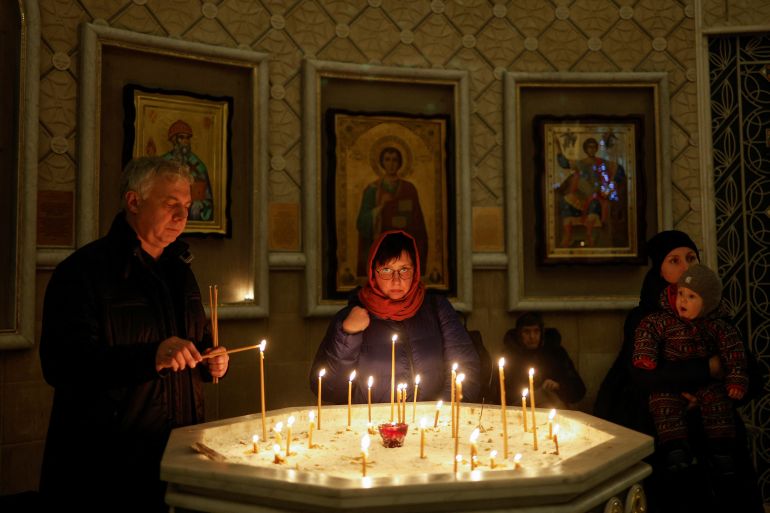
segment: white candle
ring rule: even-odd
[[[478,428],[475,428],[471,434],[469,440],[471,445],[470,454],[471,466],[471,470],[475,470],[476,466],[478,451],[477,443],[480,432]]]
[[[366,477],[366,469],[367,465],[368,449],[370,445],[370,436],[366,433],[361,440],[362,462],[362,477]]]
[[[492,450],[490,453],[490,468],[493,469],[496,467],[496,460],[497,452],[496,450]]]
[[[508,459],[508,439],[507,430],[506,407],[506,400],[505,387],[504,372],[505,358],[501,357],[498,362],[499,370],[501,407],[501,411],[502,431],[503,437],[504,459]]]
[[[527,412],[526,399],[528,395],[528,389],[524,388],[522,392],[522,412],[523,428],[524,432],[528,432],[527,423]]]
[[[275,443],[273,447],[274,451],[274,463],[277,464],[281,463],[285,460],[284,459],[280,454],[280,445]]]
[[[287,434],[286,455],[288,458],[291,454],[291,450],[292,426],[295,420],[294,416],[290,416],[287,420]]]
[[[456,385],[456,381],[458,365],[457,363],[453,363],[451,369],[450,391],[450,395],[451,421],[451,426],[452,436],[456,438],[455,419],[455,407]]]
[[[317,408],[318,424],[317,426],[320,431],[321,428],[321,415],[322,393],[322,379],[326,372],[325,369],[320,369],[318,377],[318,403]]]
[[[537,427],[536,423],[535,402],[534,386],[533,384],[534,368],[529,368],[529,377],[530,395],[531,407],[533,430],[533,446],[534,450],[538,450]]]
[[[308,449],[312,448],[313,446],[312,439],[313,431],[315,424],[314,420],[315,418],[315,414],[312,410],[308,412],[309,423],[308,442]]]
[[[434,428],[437,428],[440,412],[441,408],[443,404],[443,400],[439,400],[437,403],[434,421]]]
[[[282,438],[281,433],[283,425],[283,422],[278,422],[274,427],[275,439],[275,443],[279,445],[279,447],[282,442]]]
[[[555,446],[555,451],[556,455],[559,455],[559,445],[558,440],[559,424],[556,424],[554,428],[553,434],[552,438]]]
[[[556,414],[556,410],[555,409],[551,409],[549,413],[548,420],[548,428],[549,432],[548,437],[550,440],[553,436],[553,421]]]
[[[516,453],[514,457],[514,463],[515,469],[517,469],[521,468],[521,462],[522,456],[520,453]]]
[[[262,426],[263,438],[266,439],[267,437],[266,433],[265,414],[265,397],[264,374],[264,352],[266,345],[266,341],[264,338],[259,345],[260,355],[260,388],[261,402],[262,422]]]
[[[391,407],[391,412],[390,421],[393,422],[394,418],[394,406],[395,396],[394,398],[395,390],[395,346],[398,336],[394,334],[392,337],[392,348],[391,371],[391,391],[390,395]]]
[[[416,405],[418,393],[419,384],[421,379],[419,374],[417,374],[415,378],[415,388],[413,398],[413,416],[412,420],[413,424],[415,422],[416,410]]]
[[[349,376],[348,397],[348,418],[347,427],[349,428],[351,425],[351,415],[352,393],[352,383],[355,378],[356,372],[354,369]]]
[[[371,393],[373,382],[373,376],[369,376],[368,381],[368,422],[371,423]]]
[[[423,416],[420,421],[420,458],[423,459],[425,458],[424,445],[425,447],[425,432],[426,420]]]

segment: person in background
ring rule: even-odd
[[[645,277],[641,288],[639,305],[630,311],[626,317],[623,330],[624,336],[619,353],[600,386],[594,406],[596,416],[655,437],[657,432],[647,403],[651,392],[679,393],[707,385],[713,379],[721,379],[723,371],[719,357],[715,355],[678,361],[659,360],[655,369],[647,370],[634,367],[632,360],[636,330],[644,317],[661,309],[660,297],[664,290],[672,284],[671,293],[676,294],[675,285],[690,266],[699,262],[699,253],[696,245],[688,235],[678,230],[668,230],[659,233],[647,241],[646,248],[652,265]],[[687,471],[673,477],[666,472],[668,455],[656,438],[656,452],[645,460],[653,467],[653,474],[644,481],[649,513],[692,511],[715,511],[716,501],[712,500],[714,481],[701,466],[688,467]],[[734,495],[736,511],[756,513],[764,512],[757,484],[756,474],[749,456],[745,427],[737,410],[733,409],[736,428],[735,458],[740,484]],[[705,443],[696,407],[688,410],[689,445],[701,460],[705,460]]]
[[[186,165],[159,157],[141,157],[128,163],[120,180],[124,209],[116,216],[107,235],[75,251],[56,268],[47,287],[43,308],[40,356],[44,379],[55,389],[39,487],[45,501],[57,510],[166,512],[164,501],[165,485],[160,479],[160,463],[171,429],[204,421],[202,381],[224,376],[229,365],[225,347],[213,348],[199,288],[189,264],[193,260],[186,243],[177,240],[185,228],[191,202],[190,187],[193,179]]]
[[[529,387],[529,369],[533,368],[535,372],[533,378],[535,389],[537,407],[567,409],[582,400],[586,392],[585,385],[566,350],[561,346],[561,334],[554,328],[545,329],[541,314],[534,312],[520,314],[516,321],[516,326],[505,334],[504,341],[506,400],[507,404],[518,405],[523,389]],[[497,387],[499,391],[499,377]]]
[[[367,403],[367,378],[373,375],[372,402],[390,403],[392,336],[397,335],[395,362],[396,383],[407,383],[410,401],[413,396],[415,378],[419,374],[421,378],[418,400],[449,400],[451,368],[454,362],[466,376],[463,385],[464,401],[473,402],[479,400],[480,388],[478,353],[454,309],[445,297],[427,291],[421,281],[421,264],[415,239],[405,231],[395,230],[383,233],[370,249],[368,268],[368,283],[351,294],[348,305],[337,313],[330,323],[327,332],[316,353],[309,376],[310,389],[318,394],[318,373],[323,367],[327,375],[322,381],[323,399],[331,403],[342,404],[347,402],[349,376],[355,370],[357,374],[353,385],[352,402]]]

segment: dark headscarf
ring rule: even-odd
[[[677,230],[666,230],[657,234],[647,241],[647,247],[648,255],[651,261],[651,267],[645,276],[640,295],[640,306],[648,310],[658,310],[661,292],[670,284],[660,276],[661,267],[667,255],[673,250],[680,247],[687,247],[693,250],[700,260],[698,248],[692,239],[684,232]]]
[[[425,288],[420,279],[421,275],[420,262],[416,243],[413,237],[405,231],[397,230],[382,232],[380,238],[371,246],[368,263],[368,282],[358,293],[360,301],[367,310],[381,318],[400,321],[414,316],[421,306],[425,295]],[[398,300],[391,300],[379,287],[375,278],[374,264],[379,249],[386,237],[396,234],[400,234],[406,236],[413,246],[414,260],[414,273],[410,289],[404,297]]]

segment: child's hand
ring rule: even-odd
[[[741,387],[733,385],[729,385],[725,388],[727,388],[727,392],[729,397],[734,400],[738,400],[742,399],[745,394],[745,390]]]

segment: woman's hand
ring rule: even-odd
[[[342,329],[348,334],[354,334],[362,331],[366,329],[370,322],[368,311],[362,307],[354,306],[342,324]]]

